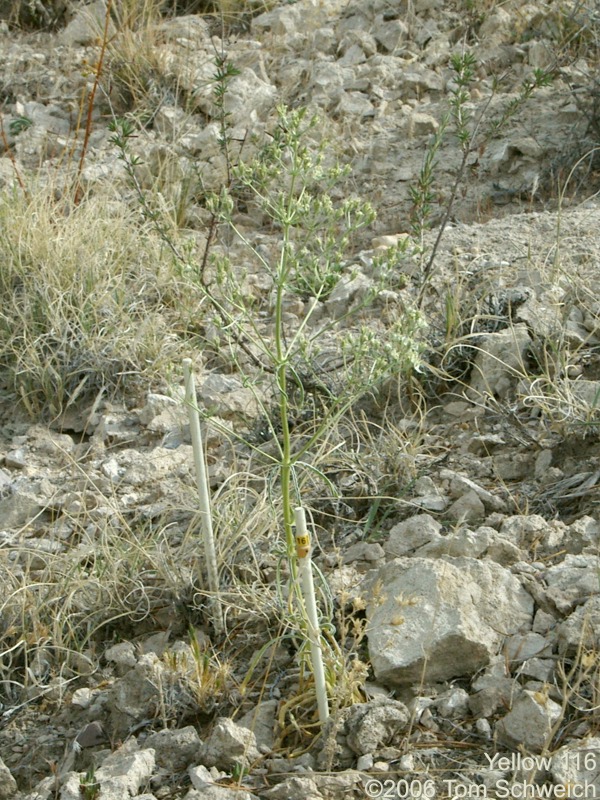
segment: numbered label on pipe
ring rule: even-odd
[[[296,534],[296,547],[297,557],[300,559],[306,558],[310,552],[311,543],[310,534],[307,533],[303,534]]]

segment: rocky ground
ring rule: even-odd
[[[252,155],[272,128],[277,103],[308,107],[320,116],[313,136],[353,171],[338,193],[354,192],[372,202],[378,219],[354,239],[345,272],[306,329],[343,318],[375,286],[377,257],[411,240],[395,290],[379,296],[366,322],[379,326],[402,305],[421,302],[424,320],[420,366],[409,375],[397,375],[349,410],[334,431],[331,450],[314,456],[315,476],[301,487],[315,522],[317,581],[335,658],[327,665],[332,715],[320,731],[305,648],[286,621],[286,570],[269,466],[274,437],[264,417],[272,398],[262,385],[254,391],[214,320],[180,275],[169,290],[158,265],[165,230],[139,259],[138,324],[156,328],[155,371],[134,367],[135,323],[125,334],[121,371],[138,376],[115,387],[104,374],[71,377],[62,396],[33,377],[7,344],[23,285],[3,280],[0,412],[0,566],[4,588],[0,619],[0,798],[278,799],[369,797],[595,797],[600,790],[600,562],[598,405],[600,356],[598,159],[600,135],[600,15],[594,3],[397,0],[300,0],[293,4],[226,6],[227,19],[190,3],[160,18],[149,3],[91,3],[4,3],[0,45],[2,64],[2,256],[6,261],[44,218],[35,198],[51,194],[67,208],[66,185],[91,213],[75,248],[75,272],[100,246],[91,244],[93,217],[106,213],[105,239],[139,223],[139,200],[108,123],[124,114],[135,123],[138,186],[173,225],[196,254],[207,246],[211,218],[204,198],[229,180],[214,89],[215,58],[224,53],[236,68],[223,99],[230,147]],[[212,488],[226,632],[213,630],[201,552],[193,460],[178,360],[192,345]],[[463,103],[470,138],[467,154],[445,118],[458,91],[450,57],[472,52],[476,66]],[[262,254],[276,251],[278,235],[250,205],[238,209],[237,226]],[[258,330],[270,331],[271,285],[246,258],[243,290],[256,302]],[[437,147],[426,225],[415,224],[415,192],[430,148]],[[301,326],[310,301],[291,297],[285,309],[290,330]],[[86,211],[63,212],[66,222],[50,221],[46,239],[67,242],[68,219]],[[294,424],[301,438],[319,412],[299,404]],[[212,247],[245,256],[220,228]],[[520,102],[537,69],[554,77]],[[26,269],[51,259],[39,244]],[[20,342],[40,340],[56,332],[34,330]],[[98,289],[98,303],[110,329],[108,302]],[[16,221],[23,203],[33,210],[21,228]],[[113,332],[96,359],[119,339]]]

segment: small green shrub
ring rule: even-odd
[[[253,391],[264,412],[268,448],[259,448],[248,436],[243,443],[256,453],[256,468],[264,470],[276,529],[284,533],[270,544],[282,556],[276,584],[284,631],[272,639],[273,646],[290,630],[301,639],[300,651],[307,657],[307,618],[299,592],[293,508],[310,506],[309,488],[316,479],[330,484],[322,469],[335,445],[340,420],[362,399],[375,393],[391,377],[398,381],[419,362],[421,317],[397,289],[402,247],[377,260],[373,278],[361,295],[334,312],[325,305],[340,285],[354,280],[351,257],[354,234],[374,221],[375,210],[356,196],[338,196],[348,170],[328,161],[325,145],[315,142],[316,120],[305,111],[280,107],[266,139],[249,162],[236,162],[227,154],[231,184],[206,200],[213,219],[211,231],[221,231],[219,246],[199,262],[191,257],[172,236],[170,226],[150,206],[135,174],[140,161],[129,153],[128,143],[135,130],[129,121],[115,122],[113,140],[138,192],[142,208],[179,263],[181,273],[203,294],[211,315],[205,319],[219,331],[218,352],[230,355],[231,367]],[[241,209],[250,210],[271,236],[272,246],[266,250],[237,222]],[[345,655],[333,639],[321,638],[328,676],[342,675],[346,670]],[[290,715],[313,707],[314,691],[304,683],[298,696],[290,699]],[[261,286],[269,287],[262,298],[249,291],[244,264],[251,265]],[[333,629],[327,586],[320,577],[324,630]],[[218,93],[232,73],[218,59],[216,81]],[[299,299],[300,316],[291,324],[285,310]],[[226,152],[229,145],[226,115],[222,115],[221,144]],[[355,687],[342,690],[339,678],[338,696],[356,697]],[[294,426],[294,414],[306,415],[306,425]]]

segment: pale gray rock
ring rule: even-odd
[[[573,397],[586,407],[588,411],[600,407],[600,381],[596,381],[581,379],[577,379],[569,382],[565,390],[573,395]]]
[[[506,481],[519,480],[526,478],[531,475],[534,467],[535,455],[531,452],[520,452],[515,448],[496,453],[492,457],[492,461],[495,474],[501,479]]]
[[[587,651],[595,651],[600,650],[600,595],[589,599],[581,606],[575,609],[565,621],[558,625],[557,630],[559,653],[563,655],[574,656],[582,647]]]
[[[347,744],[356,755],[364,755],[368,753],[374,753],[382,747],[399,741],[399,736],[406,728],[410,719],[410,713],[404,704],[391,698],[377,698],[367,703],[352,706],[345,722]]]
[[[80,6],[74,17],[60,33],[59,38],[62,44],[69,46],[84,46],[93,44],[102,39],[107,9],[106,0],[93,0],[93,2]],[[116,30],[114,23],[110,19],[108,31],[109,37],[114,37]]]
[[[446,513],[450,519],[458,523],[473,522],[481,520],[485,517],[485,507],[478,495],[475,491],[469,490],[448,507]]]
[[[0,188],[4,190],[6,189],[13,190],[18,184],[14,166],[8,157],[0,157]],[[6,130],[10,123],[8,118],[4,115],[4,124]],[[2,150],[2,146],[0,144],[0,154]],[[10,136],[8,140],[10,145]]]
[[[311,38],[312,50],[315,54],[315,60],[317,60],[319,56],[326,55],[332,56],[337,49],[338,39],[334,31],[329,28],[325,27],[314,31]]]
[[[340,62],[344,64],[361,63],[365,61],[367,57],[373,56],[377,51],[377,44],[374,37],[364,30],[357,29],[346,32],[341,38],[338,45],[338,58]],[[354,50],[358,56],[357,60],[347,55]],[[339,58],[340,54],[343,57]]]
[[[253,33],[270,31],[277,36],[290,36],[297,32],[300,28],[305,31],[310,18],[305,17],[302,12],[301,3],[290,6],[285,6],[276,8],[254,17],[251,24],[251,29]]]
[[[389,697],[378,696],[367,703],[360,703],[333,713],[326,722],[320,743],[316,766],[321,771],[345,769],[355,764],[357,756],[369,754],[399,741],[410,720],[410,712],[404,704]]]
[[[535,461],[534,475],[536,479],[543,481],[548,473],[548,471],[551,466],[553,458],[552,450],[546,449],[540,452]]]
[[[407,25],[401,19],[387,20],[381,15],[375,22],[373,28],[373,37],[387,52],[392,53],[408,38],[409,32]]]
[[[418,514],[395,525],[391,529],[387,540],[384,544],[384,552],[389,559],[407,555],[426,545],[439,543],[443,541],[441,533],[442,528],[441,524],[428,514]]]
[[[423,99],[423,95],[429,95],[432,100],[439,97],[444,88],[444,81],[442,77],[434,71],[418,63],[414,63],[407,67],[398,75],[399,83],[399,89],[401,98],[405,103],[409,100],[418,98]]]
[[[539,753],[546,747],[554,724],[558,721],[562,712],[561,706],[542,692],[535,692],[525,689],[520,696],[515,700],[510,711],[497,723],[495,727],[498,740],[508,746],[516,748],[521,745],[528,752]]]
[[[443,512],[448,506],[450,502],[448,498],[436,491],[435,493],[415,496],[412,501],[414,505],[428,512]]]
[[[111,411],[101,415],[94,426],[94,438],[106,443],[115,444],[121,444],[130,442],[135,439],[139,431],[139,422],[137,417],[126,412],[116,411]]]
[[[206,785],[200,790],[193,788],[184,796],[183,800],[260,800],[257,796],[243,789],[235,788],[213,784],[211,785]]]
[[[137,795],[140,789],[151,779],[155,766],[155,755],[152,749],[138,749],[135,740],[130,740],[118,750],[110,754],[95,772],[95,777],[100,785],[102,798],[108,800],[120,800],[124,797]],[[132,742],[131,747],[128,742]]]
[[[152,776],[155,765],[154,752],[150,749],[138,749],[135,739],[130,739],[117,750],[107,755],[99,766],[94,772],[94,782],[97,787],[102,800],[123,800],[132,796],[140,797],[139,790],[146,785]],[[60,800],[81,800],[82,794],[82,782],[85,778],[84,773],[70,772],[64,778],[60,792]],[[141,793],[141,797],[145,797],[149,800],[155,796],[147,793]]]
[[[415,497],[411,500],[414,504],[425,511],[443,511],[447,508],[450,501],[446,496],[436,485],[432,479],[427,476],[424,476],[415,481]]]
[[[65,545],[60,542],[53,539],[45,538],[35,538],[37,539],[26,538],[21,541],[21,545],[18,554],[18,559],[19,563],[26,565],[33,570],[43,570],[54,561],[55,556],[65,551]]]
[[[110,723],[107,727],[115,738],[125,738],[129,733],[131,727],[145,719],[153,719],[159,712],[161,701],[159,687],[164,686],[168,679],[165,673],[165,667],[155,654],[151,653],[140,657],[136,666],[128,671],[124,677],[117,680],[108,691],[109,699]],[[176,693],[177,686],[173,684],[170,688],[170,701],[174,703],[177,699]]]
[[[276,716],[279,703],[276,699],[262,701],[253,709],[248,712],[239,719],[239,725],[250,730],[254,733],[259,750],[271,751],[275,743],[275,738]]]
[[[526,660],[522,663],[518,670],[519,676],[539,681],[543,683],[547,683],[551,681],[553,677],[555,669],[555,661],[552,659],[546,659],[534,657]]]
[[[445,692],[434,701],[434,705],[440,715],[446,718],[453,719],[460,719],[468,716],[469,706],[469,694],[463,689],[459,687],[454,687]]]
[[[33,791],[24,796],[24,800],[55,800],[56,794],[56,776],[53,775],[43,779],[37,783]],[[17,794],[14,800],[20,800],[21,795]],[[81,800],[80,796],[77,800]]]
[[[478,718],[475,723],[475,728],[480,735],[485,739],[491,740],[492,736],[492,729],[490,724],[488,720],[484,718]],[[491,789],[497,785],[497,778],[496,777],[489,785]],[[492,771],[487,771],[488,773]]]
[[[31,120],[34,126],[47,133],[57,136],[67,136],[71,131],[71,124],[62,108],[55,106],[47,106],[39,102],[31,101],[24,104],[23,111],[23,116]]]
[[[545,574],[547,586],[546,595],[561,613],[566,614],[571,612],[576,606],[580,605],[599,592],[598,575],[598,560],[597,555],[572,555],[568,554],[563,561],[549,568]]]
[[[325,305],[328,314],[334,318],[340,317],[346,314],[356,305],[364,301],[366,295],[373,288],[373,282],[360,271],[356,271],[342,277],[333,289]]]
[[[186,128],[189,133],[189,115],[184,110],[177,106],[167,105],[161,105],[154,115],[153,123],[155,130],[159,131],[167,140],[171,141],[178,138]],[[196,133],[200,129],[195,129]]]
[[[180,44],[185,43],[194,46],[198,46],[209,40],[210,32],[208,21],[198,14],[188,14],[186,15],[180,15],[162,20],[157,27],[165,41],[175,41]]]
[[[13,483],[12,492],[0,500],[0,518],[3,529],[17,528],[21,528],[34,519],[44,508],[43,499],[34,493],[33,486],[31,490],[23,488],[17,488]]]
[[[438,121],[430,114],[415,111],[411,115],[409,120],[408,131],[409,138],[418,137],[435,134],[439,127]]]
[[[356,769],[363,772],[371,770],[373,766],[374,762],[374,756],[371,754],[365,754],[357,759],[356,765]]]
[[[210,770],[206,767],[202,765],[189,767],[188,772],[194,789],[201,791],[205,786],[209,786],[215,782],[215,778]],[[212,769],[216,772],[215,768]]]
[[[555,628],[557,623],[556,616],[540,608],[536,612],[533,624],[533,632],[540,633],[546,635]]]
[[[9,472],[1,468],[0,469],[0,493],[6,493],[8,489],[12,482],[11,476]],[[6,462],[6,456],[5,457],[5,464]],[[11,466],[9,463],[7,466]]]
[[[210,767],[215,766],[225,770],[241,766],[248,768],[255,761],[260,758],[255,735],[252,731],[237,724],[229,718],[223,717],[217,720],[201,751],[200,760],[203,764]]]
[[[415,557],[395,559],[380,569],[370,587],[377,587],[378,596],[372,597],[367,607],[370,657],[377,680],[385,685],[404,685],[419,681],[440,681],[463,675],[469,675],[486,666],[501,647],[506,635],[531,628],[533,602],[516,577],[498,564],[466,558],[445,558],[437,562]]]
[[[71,704],[79,708],[86,709],[90,706],[94,696],[94,692],[90,688],[82,687],[74,691],[71,697]]]
[[[505,653],[509,663],[520,663],[531,658],[549,656],[552,654],[552,641],[548,641],[547,637],[535,632],[531,631],[524,634],[515,634],[507,639],[505,645]]]
[[[144,747],[154,749],[157,765],[167,770],[170,774],[183,771],[193,764],[198,762],[199,751],[202,743],[196,730],[192,725],[179,729],[165,729],[154,733],[147,737],[144,743]]]
[[[368,569],[376,567],[382,566],[385,561],[385,552],[382,546],[377,542],[372,543],[363,541],[354,544],[344,550],[343,559],[343,564],[349,564],[358,562],[358,568]]]
[[[313,779],[322,795],[327,800],[340,800],[357,796],[362,797],[364,793],[361,774],[356,770],[348,769],[338,773],[316,773]]]
[[[523,371],[527,349],[531,346],[531,341],[526,324],[518,324],[500,332],[485,334],[478,339],[477,347],[478,352],[474,360],[468,395],[473,398],[490,396],[504,400],[516,383],[517,378]]]
[[[479,498],[488,512],[504,512],[506,509],[506,504],[502,499],[497,497],[488,490],[478,484],[466,476],[449,469],[442,469],[440,472],[440,480],[447,481],[449,485],[448,489],[452,498],[459,498],[468,492],[474,492]]]
[[[473,692],[469,698],[469,707],[473,715],[478,718],[485,718],[495,714],[497,710],[509,707],[513,697],[518,688],[514,680],[508,676],[506,660],[502,653],[492,659],[487,669],[473,681],[472,688]]]
[[[306,776],[292,776],[284,780],[262,794],[269,800],[323,800],[323,796],[320,792],[313,778]]]
[[[546,304],[532,295],[526,302],[519,306],[515,314],[515,321],[526,323],[530,331],[537,337],[543,340],[552,336],[556,337],[563,327],[563,323],[557,308]],[[538,145],[537,150],[530,152],[531,156],[537,159],[541,157]],[[535,143],[531,145],[534,147]]]
[[[103,462],[101,470],[111,480],[127,487],[145,487],[173,475],[180,475],[187,476],[193,468],[193,455],[191,445],[182,445],[176,449],[161,447],[156,447],[152,450],[152,454],[133,449],[123,449],[115,456]]]
[[[0,757],[0,800],[13,800],[17,793],[17,785],[15,780],[10,771],[6,766],[3,760]]]
[[[100,721],[96,720],[84,726],[79,732],[75,738],[74,743],[74,748],[85,749],[99,746],[108,743],[108,737]]]
[[[600,797],[600,737],[590,737],[579,741],[571,742],[557,750],[552,756],[551,771],[554,784],[566,787],[570,786],[589,787],[587,791],[588,796]]]
[[[336,61],[325,60],[318,60],[312,65],[310,77],[310,87],[313,100],[317,105],[328,109],[338,102],[345,86],[351,84],[354,78],[354,73],[352,67],[340,64]]]
[[[375,112],[374,106],[365,94],[359,91],[343,91],[338,100],[331,110],[334,115],[339,116],[350,116],[354,118],[363,119],[374,116]]]
[[[234,376],[215,373],[210,373],[201,383],[197,391],[199,407],[202,411],[216,414],[225,419],[236,417],[254,419],[259,412],[259,407],[253,391],[249,388],[244,387],[242,381]]]
[[[188,421],[188,417],[186,408],[183,403],[183,392],[181,397],[177,398],[157,393],[148,393],[145,404],[139,413],[139,422],[151,431],[164,434],[175,425],[186,425]]]
[[[500,535],[512,542],[522,550],[543,554],[553,553],[562,548],[563,543],[567,529],[563,522],[556,520],[547,521],[539,515],[533,514],[531,515],[517,515],[506,518],[503,522],[499,531]]]
[[[60,800],[81,800],[82,794],[82,777],[85,781],[85,776],[82,774],[73,772],[69,772],[65,777],[60,788]],[[50,795],[46,795],[43,800],[49,800]],[[37,796],[34,800],[38,800]]]
[[[105,460],[101,466],[102,474],[112,482],[117,483],[121,478],[126,468],[120,466],[116,457],[112,457]]]
[[[223,105],[225,112],[230,115],[232,125],[253,123],[265,119],[275,106],[278,96],[278,92],[275,86],[262,80],[251,68],[242,69],[239,75],[232,79],[225,94]]]
[[[564,538],[564,546],[569,553],[576,555],[586,551],[587,548],[597,548],[600,537],[600,522],[590,516],[583,516],[569,525],[568,530]]]
[[[300,755],[288,758],[280,757],[272,757],[266,762],[269,774],[273,774],[280,777],[283,774],[302,774],[313,773],[316,767],[316,758],[311,752],[305,752]]]
[[[137,655],[135,645],[127,641],[123,641],[111,646],[104,651],[104,659],[109,663],[114,664],[117,670],[117,674],[124,675],[137,664]]]
[[[479,36],[485,38],[486,42],[495,42],[502,41],[508,38],[514,25],[513,17],[505,10],[501,6],[493,10],[489,15],[485,15],[479,29]]]
[[[489,547],[491,542],[495,540],[496,531],[482,526],[475,531],[462,527],[456,530],[450,531],[438,540],[425,545],[418,549],[415,554],[419,556],[431,558],[443,556],[478,558],[485,554]]]

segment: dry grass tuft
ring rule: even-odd
[[[65,208],[55,202],[48,190],[35,191],[31,202],[16,194],[0,195],[0,257],[4,266],[0,278],[0,365],[5,369],[13,388],[33,416],[46,411],[55,416],[83,396],[135,384],[140,377],[151,381],[159,376],[178,349],[179,310],[185,312],[198,300],[189,284],[183,292],[168,257],[155,235],[139,223],[139,217],[121,203],[96,196],[76,207]]]

